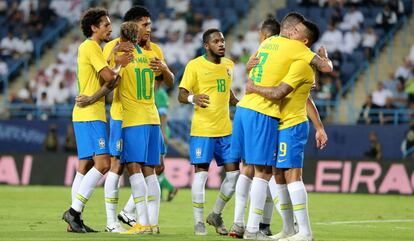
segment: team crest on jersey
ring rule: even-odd
[[[232,76],[232,70],[229,68],[227,68],[227,73],[230,79]]]
[[[119,139],[116,144],[116,149],[119,153],[120,152],[122,151],[123,141],[122,139]]]
[[[98,140],[99,146],[101,149],[105,148],[105,142],[104,138],[101,138]]]
[[[201,148],[197,148],[196,151],[196,158],[200,158],[202,154],[202,149]]]

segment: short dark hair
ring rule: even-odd
[[[143,6],[139,5],[135,6],[134,6],[125,13],[124,18],[124,22],[131,21],[137,21],[141,19],[143,17],[147,17],[151,18],[150,11],[149,13],[148,9]]]
[[[271,36],[276,35],[278,35],[280,32],[280,24],[275,18],[271,17],[269,17],[263,22],[261,26],[261,30],[262,32],[266,31],[266,32],[270,33]]]
[[[305,17],[301,14],[296,12],[290,12],[284,17],[281,23],[281,28],[284,29],[290,28],[301,22],[305,21]]]
[[[306,34],[310,43],[309,45],[311,45],[318,41],[320,36],[320,32],[319,28],[314,22],[306,20],[303,23],[307,29],[305,34]]]
[[[203,43],[207,43],[209,40],[210,35],[217,32],[222,32],[219,30],[214,28],[212,29],[208,29],[208,30],[204,32],[202,37]]]
[[[98,27],[99,27],[101,21],[101,17],[106,16],[108,16],[108,11],[102,8],[91,8],[84,12],[84,13],[81,19],[81,28],[84,35],[84,36],[88,38],[92,36],[93,33],[91,27],[92,25]]]
[[[129,41],[133,43],[135,43],[137,39],[137,37],[139,33],[139,29],[138,24],[137,24],[133,22],[125,22],[121,24],[120,29],[120,35],[123,40]]]

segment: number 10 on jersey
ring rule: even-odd
[[[137,87],[137,99],[141,100],[142,99],[149,100],[152,98],[153,90],[153,86],[154,74],[152,70],[148,68],[145,68],[141,70],[140,68],[136,68],[135,71],[136,75]],[[147,90],[149,90],[149,93],[147,93]],[[149,86],[146,85],[149,83]],[[147,81],[148,79],[149,77],[149,81]]]

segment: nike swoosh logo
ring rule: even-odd
[[[286,161],[286,159],[282,159],[284,160],[277,160],[278,163],[281,163]]]
[[[116,229],[114,228],[107,228],[109,232],[111,232]]]

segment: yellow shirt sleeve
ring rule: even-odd
[[[306,71],[309,66],[309,64],[304,61],[300,60],[293,62],[290,66],[288,74],[284,77],[282,81],[290,86],[294,89],[296,89],[305,79],[306,75]]]
[[[97,73],[99,73],[103,68],[108,66],[108,64],[105,59],[103,53],[101,49],[98,44],[93,44],[91,47],[89,54],[89,60],[91,64],[94,68]]]
[[[193,92],[193,89],[197,79],[197,77],[195,69],[192,65],[191,61],[190,63],[188,63],[185,69],[181,82],[179,86],[181,88],[183,88],[191,92]]]

